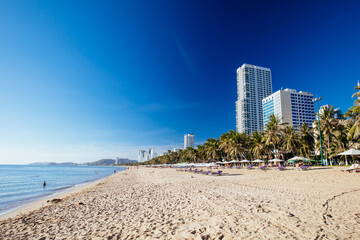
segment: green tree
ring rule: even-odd
[[[314,146],[314,137],[311,128],[305,123],[304,123],[299,126],[299,132],[300,150],[300,155],[307,158],[310,158],[311,151],[313,150]]]
[[[297,155],[297,150],[299,143],[299,141],[298,134],[297,134],[292,126],[288,126],[282,130],[282,151],[285,152],[290,153],[294,156],[295,155]]]

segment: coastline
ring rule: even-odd
[[[125,172],[127,169],[126,166],[123,171],[112,174],[108,176],[90,181],[76,184],[73,186],[71,186],[64,190],[60,190],[59,192],[52,193],[52,194],[44,197],[40,197],[40,198],[25,204],[19,206],[9,210],[4,213],[0,214],[0,221],[7,220],[5,219],[11,218],[18,217],[18,215],[24,215],[47,205],[49,205],[47,201],[56,198],[65,198],[73,196],[89,189],[89,188],[96,187],[96,185],[115,175]],[[75,186],[79,184],[81,186]]]
[[[314,167],[307,171],[286,170],[282,171],[272,170],[222,169],[224,174],[220,176],[212,176],[179,171],[175,169],[133,168],[119,173],[65,195],[55,196],[62,201],[45,203],[34,210],[28,210],[17,216],[0,221],[0,239],[7,239],[211,239],[360,239],[358,228],[360,210],[355,207],[360,200],[360,174],[341,172],[339,168],[321,168]]]

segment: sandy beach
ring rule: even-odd
[[[323,168],[314,168],[308,171],[299,171],[291,170],[281,171],[271,170],[267,171],[239,169],[230,170],[226,169],[223,176],[210,176],[181,172],[171,169],[140,168],[127,170],[100,181],[58,196],[40,201],[9,214],[1,216],[0,227],[0,239],[360,239],[360,209],[358,205],[360,198],[360,174],[340,172],[340,168],[329,169]],[[62,199],[57,201],[51,199]]]

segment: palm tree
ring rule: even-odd
[[[314,139],[312,131],[309,126],[305,123],[303,123],[303,124],[299,126],[299,132],[300,150],[300,155],[307,158],[310,158],[311,151],[313,150],[314,143]]]
[[[334,107],[332,106],[330,107],[326,106],[324,107],[323,107],[321,112],[320,115],[320,126],[321,134],[324,139],[326,143],[325,147],[326,151],[326,159],[328,159],[331,154],[331,143],[334,138],[335,140],[335,130],[338,124],[338,120],[334,118]],[[313,128],[318,130],[318,123],[316,120],[315,124],[317,127]],[[332,165],[331,160],[330,163]]]
[[[201,162],[205,162],[209,159],[206,159],[206,149],[204,145],[198,145],[196,149],[196,158]]]
[[[269,116],[269,121],[266,126],[265,134],[263,140],[265,144],[269,149],[268,156],[270,159],[271,155],[271,152],[273,152],[275,157],[279,159],[279,153],[281,142],[281,129],[280,120],[273,114]]]
[[[221,159],[220,158],[219,143],[219,141],[214,138],[209,138],[211,139],[206,139],[208,140],[204,143],[206,154],[208,159],[211,158],[217,160]]]
[[[258,132],[257,130],[253,132],[251,136],[251,142],[250,144],[251,148],[250,152],[253,158],[262,158],[262,157],[267,151],[266,145],[265,144],[263,140],[264,136],[265,135],[261,132]]]
[[[229,147],[230,149],[232,139],[235,132],[232,130],[230,130],[230,131],[221,135],[219,139],[219,150],[221,150],[223,154],[221,155],[223,156],[225,155],[228,159],[230,158]]]
[[[249,136],[245,133],[235,133],[230,140],[229,143],[228,151],[231,157],[234,159],[242,158],[246,158],[247,155],[248,157],[248,152],[250,140]]]
[[[284,152],[288,152],[292,154],[293,155],[297,155],[297,148],[299,144],[298,134],[297,134],[292,126],[288,126],[282,130],[283,141],[282,142],[282,148]]]

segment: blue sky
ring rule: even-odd
[[[77,162],[92,161],[102,158],[128,157],[136,160],[138,149],[155,147],[160,151],[183,145],[183,135],[192,131],[198,144],[212,137],[218,137],[223,133],[235,127],[236,69],[246,63],[272,68],[273,92],[283,87],[306,91],[323,97],[322,104],[332,104],[346,111],[353,103],[352,95],[354,86],[360,78],[360,21],[359,16],[360,6],[357,1],[167,1],[144,1],[0,1],[0,163],[24,163],[38,161],[72,161]]]

